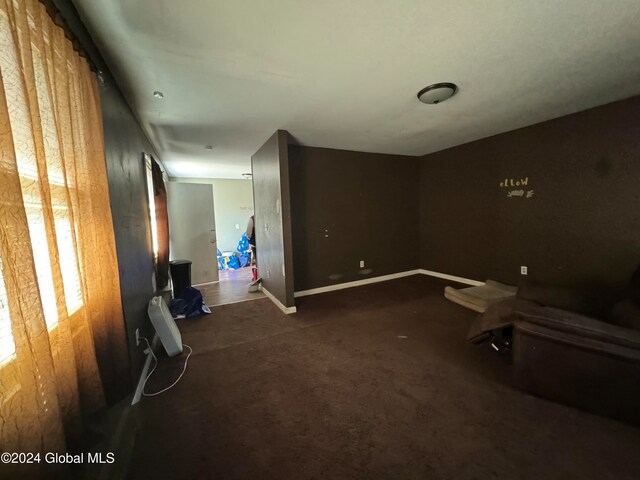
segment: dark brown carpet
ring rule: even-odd
[[[131,471],[131,479],[477,479],[640,479],[640,429],[525,394],[510,387],[510,365],[488,347],[468,346],[464,336],[475,314],[442,298],[445,283],[422,275],[368,286],[298,299],[299,313],[286,317],[267,299],[213,308],[212,315],[180,322],[184,342],[195,350],[182,382],[162,396],[142,399],[144,418]],[[161,358],[160,370],[148,384],[151,391],[173,381],[184,359]]]

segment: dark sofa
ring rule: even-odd
[[[490,338],[502,331],[509,331],[514,371],[514,381],[518,387],[540,396],[582,408],[591,412],[640,425],[640,267],[634,275],[628,289],[615,295],[599,295],[592,292],[581,292],[527,282],[521,286],[516,297],[490,307],[472,326],[468,336],[471,342],[478,343]]]

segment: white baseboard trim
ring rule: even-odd
[[[332,285],[300,291],[294,293],[295,298],[345,289],[375,283],[387,281],[417,274],[423,274],[464,284],[475,286],[484,285],[484,282],[474,280],[424,269],[413,270],[386,275]]]
[[[311,289],[295,292],[293,296],[299,297],[318,294],[333,291],[355,287],[381,282],[418,274],[422,273],[419,269],[386,275],[368,278],[360,280],[348,282]]]
[[[152,355],[147,354],[145,362],[137,385],[131,405],[135,405],[140,401],[144,387],[144,383],[149,371],[152,359]],[[159,337],[157,333],[155,333],[151,343],[152,350],[156,349],[159,342]]]
[[[192,287],[196,287],[209,285],[213,284],[220,283],[220,280],[216,280],[214,281],[208,282],[196,284],[193,284]]]
[[[469,279],[462,277],[447,274],[428,270],[420,269],[420,273],[431,276],[456,282],[473,286],[480,286],[485,284],[485,282]]]
[[[291,307],[287,307],[282,304],[276,297],[263,286],[261,286],[261,291],[279,308],[286,314],[291,314],[296,313],[297,309],[295,306]]]

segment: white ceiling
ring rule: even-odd
[[[640,94],[640,0],[493,0],[434,1],[430,0],[74,0],[124,93],[159,152],[170,176],[236,178],[250,170],[250,157],[276,129],[287,129],[301,144],[373,152],[420,155],[638,94]],[[444,81],[456,82],[461,90],[443,105],[423,105],[415,94],[427,84]],[[163,101],[152,97],[155,89],[165,93]]]

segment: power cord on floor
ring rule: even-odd
[[[147,345],[147,350],[145,350],[145,354],[147,351],[153,358],[155,362],[153,367],[144,380],[143,384],[142,393],[143,396],[154,396],[158,395],[167,391],[176,385],[180,380],[183,376],[186,371],[189,358],[193,352],[192,348],[188,345],[182,343],[182,346],[188,348],[189,352],[185,360],[184,366],[182,371],[176,380],[172,384],[165,388],[156,392],[150,393],[145,393],[146,384],[158,365],[158,360],[153,351],[151,347],[147,338],[141,336],[139,338],[145,341]]]

